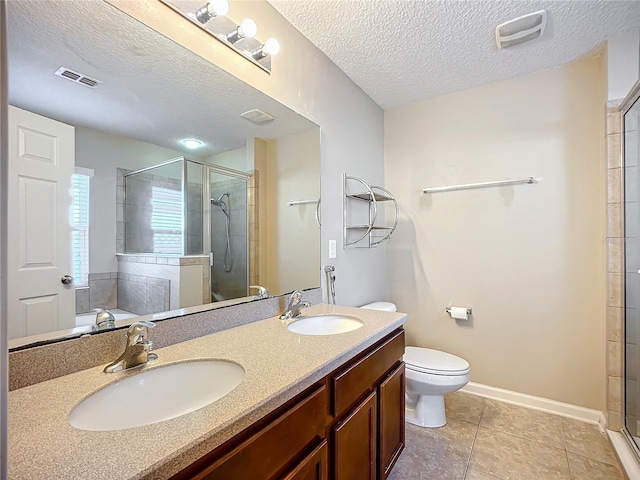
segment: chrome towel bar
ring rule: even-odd
[[[489,187],[522,184],[531,184],[536,183],[535,178],[531,176],[523,179],[509,180],[487,182],[467,184],[438,187],[430,187],[423,189],[422,193],[425,194],[468,189],[483,188]]]

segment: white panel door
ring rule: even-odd
[[[74,171],[75,156],[74,127],[10,106],[9,110],[8,221],[8,277],[7,281],[8,311],[8,339],[15,338],[75,327],[75,294],[73,284],[63,284],[61,277],[72,274],[72,266],[70,210],[72,205],[71,190],[71,178]]]

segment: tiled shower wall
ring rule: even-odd
[[[624,223],[623,192],[622,187],[622,155],[619,102],[615,103],[610,102],[607,109],[606,145],[607,155],[607,271],[608,275],[607,288],[607,323],[606,327],[607,339],[607,414],[608,428],[615,431],[619,430],[623,426],[622,401],[623,384],[622,379],[623,363],[622,352],[624,295],[623,297],[624,245],[623,241]]]
[[[221,208],[212,205],[211,214],[211,250],[214,256],[214,263],[211,269],[211,291],[220,299],[224,300],[246,296],[249,263],[248,254],[247,208],[249,181],[242,179],[231,179],[218,182],[211,183],[211,197],[217,199],[224,193],[231,193],[223,200],[227,203],[229,214],[229,221],[231,257],[229,259],[226,253],[227,244],[226,217]],[[225,271],[225,259],[231,271]]]

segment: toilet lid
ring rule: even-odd
[[[418,371],[427,373],[445,375],[462,375],[469,372],[469,363],[464,359],[448,353],[436,350],[418,347],[414,347],[408,346],[405,350],[403,358],[407,368]]]

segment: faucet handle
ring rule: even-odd
[[[267,288],[260,285],[250,285],[249,288],[258,290],[258,297],[261,298],[270,298],[270,293],[268,289]]]
[[[153,328],[156,326],[154,323],[147,321],[138,321],[131,324],[128,330],[127,336],[129,344],[134,344],[139,342],[141,338],[144,338],[143,331],[144,333],[145,328]]]
[[[292,293],[289,300],[289,305],[290,307],[297,304],[301,301],[303,294],[304,293],[300,290],[296,290],[292,292]]]

